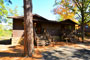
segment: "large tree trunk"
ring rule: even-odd
[[[30,56],[32,56],[34,47],[34,43],[33,34],[33,22],[32,18],[33,20],[32,11],[32,0],[24,0],[24,28],[25,32],[24,41],[24,48],[25,52],[24,50],[25,54],[25,55]]]

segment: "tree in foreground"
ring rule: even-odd
[[[24,4],[24,29],[25,31],[24,44],[25,42],[24,47],[24,52],[26,56],[32,56],[33,52],[34,45],[33,42],[34,41],[33,38],[33,27],[32,14],[32,0],[23,0]],[[11,0],[7,0],[3,1],[5,0],[0,0],[0,8],[1,6],[0,11],[1,9],[0,14],[0,19],[3,15],[7,15],[8,13],[6,12],[8,12],[5,8],[4,2],[8,4],[6,5],[11,4],[12,4]],[[10,9],[11,14],[13,14],[13,13]],[[17,15],[16,13],[15,15]],[[0,22],[1,22],[1,21],[0,20]]]
[[[84,35],[86,35],[84,34],[84,23],[90,20],[90,1],[89,0],[56,0],[56,4],[59,5],[63,4],[64,6],[63,8],[66,8],[66,10],[68,10],[75,13],[76,14],[75,16],[77,15],[79,20],[81,20],[80,26],[81,25],[81,30],[82,30],[82,42],[84,42]],[[72,16],[74,16],[72,15]],[[67,9],[68,8],[68,9]],[[65,13],[64,13],[65,14]],[[62,14],[61,14],[62,15]]]
[[[25,55],[31,57],[33,53],[34,45],[33,32],[33,22],[32,18],[33,20],[32,11],[32,0],[24,0],[24,32],[25,30],[24,34],[25,32],[24,41],[24,49]]]

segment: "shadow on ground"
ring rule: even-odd
[[[24,50],[22,46],[11,46],[7,48],[4,49],[8,49],[4,51],[0,51],[0,57],[23,57],[24,53],[23,55],[23,50]]]
[[[14,53],[4,52],[0,52],[0,57],[22,57],[23,54],[21,53]]]
[[[0,40],[0,44],[6,45],[10,45],[11,44],[11,40],[13,39],[6,39],[4,40]]]
[[[90,50],[84,49],[77,49],[69,47],[58,47],[57,49],[50,51],[43,52],[42,54],[45,60],[81,60],[79,59],[86,60],[90,60]]]
[[[80,58],[86,60],[90,60],[90,50],[85,49],[82,49],[78,50],[74,52],[74,56],[71,57],[76,58],[74,57]]]
[[[82,44],[86,46],[90,46],[90,41],[86,41],[86,42],[81,43],[83,42],[78,42],[75,44]]]

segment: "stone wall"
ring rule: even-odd
[[[23,40],[24,34],[24,30],[13,30],[13,34],[12,41],[12,45],[16,45],[22,43],[19,41]]]

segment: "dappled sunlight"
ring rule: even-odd
[[[20,54],[21,57],[23,52],[23,47],[21,46],[12,46],[8,45],[10,46],[6,45],[7,46],[4,45],[2,46],[0,46],[0,56],[3,57],[16,57],[17,55],[17,58]],[[4,47],[3,48],[3,46],[4,46]]]
[[[9,45],[0,45],[0,60],[29,60],[27,59],[32,60],[38,60],[42,58],[41,52],[37,49],[35,47],[35,54],[34,52],[33,57],[24,57],[24,46],[20,45],[15,46]]]
[[[69,60],[76,59],[77,60],[82,59],[89,60],[90,58],[89,59],[90,52],[89,54],[90,50],[90,45],[85,45],[83,42],[82,44],[78,43],[72,43],[68,42],[68,44],[65,42],[59,42],[53,46],[47,46],[35,48],[38,49],[42,54],[44,59],[49,60],[58,60],[63,59],[64,60],[71,59]]]
[[[49,60],[56,60],[65,59],[63,60],[71,59],[69,60],[75,59],[79,59],[77,60],[82,59],[89,60],[90,59],[89,55],[90,55],[89,51],[90,53],[90,50],[89,49],[81,48],[72,47],[68,46],[58,46],[56,47],[58,48],[52,47],[56,49],[51,49],[47,51],[45,51],[42,53],[44,58],[44,59]]]
[[[10,60],[14,59],[12,60],[29,60],[27,59],[34,60],[40,60],[41,59],[42,60],[43,58],[47,60],[53,60],[68,59],[88,59],[86,60],[90,59],[89,57],[90,53],[89,54],[90,48],[90,46],[84,45],[83,43],[81,44],[77,43],[79,44],[73,43],[68,42],[68,44],[65,42],[59,42],[53,46],[49,45],[50,46],[40,46],[36,47],[35,45],[34,53],[32,58],[23,57],[23,53],[24,47],[21,45],[14,46],[6,45],[7,46],[4,45],[0,46],[0,60],[4,60],[2,59],[6,60],[5,59]]]

